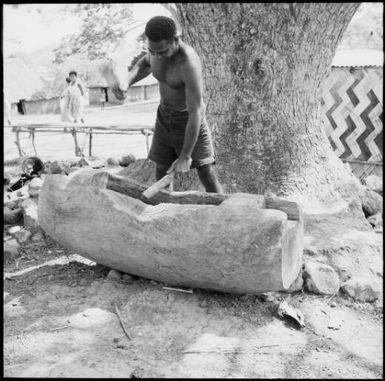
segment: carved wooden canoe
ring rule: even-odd
[[[39,196],[38,213],[39,223],[46,233],[59,243],[96,262],[123,272],[163,282],[169,285],[209,289],[233,293],[256,293],[285,290],[291,285],[298,275],[302,262],[303,240],[303,216],[298,204],[257,195],[239,193],[222,195],[215,195],[203,192],[160,192],[159,199],[145,202],[139,199],[145,187],[131,180],[112,175],[101,170],[83,169],[68,175],[47,175]]]

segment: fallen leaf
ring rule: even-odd
[[[294,321],[300,328],[305,326],[304,321],[304,316],[302,312],[295,308],[291,306],[284,300],[279,304],[278,309],[278,315],[284,318],[288,319],[293,322]]]

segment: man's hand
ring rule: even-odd
[[[168,170],[167,173],[168,174],[174,171],[175,173],[180,172],[187,172],[189,171],[191,167],[192,159],[190,158],[182,158],[180,157],[174,161]]]
[[[111,86],[117,82],[118,82],[118,79],[114,72],[113,64],[111,62],[107,62],[102,64],[99,69],[103,77],[105,78],[109,85],[111,85]]]
[[[100,71],[102,75],[105,79],[115,96],[118,100],[122,100],[126,98],[127,92],[128,91],[122,90],[121,84],[117,75],[115,71],[114,65],[110,62],[101,65],[100,70]]]
[[[119,89],[121,90],[120,86],[120,82],[118,76],[116,75],[114,65],[110,62],[109,62],[102,64],[100,67],[100,71],[102,75],[108,84],[109,88],[110,86],[113,92],[114,90],[115,89]]]
[[[125,99],[127,95],[127,91],[121,90],[119,86],[112,86],[111,89],[115,96],[118,100],[123,100]]]

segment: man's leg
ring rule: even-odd
[[[162,178],[166,175],[166,173],[170,166],[168,165],[167,165],[156,163],[156,181],[160,180]]]
[[[206,192],[219,193],[223,193],[223,190],[221,184],[219,183],[215,169],[212,164],[208,164],[197,168],[198,175],[201,182],[205,188]]]

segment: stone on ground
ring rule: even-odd
[[[375,190],[381,190],[383,187],[383,183],[382,179],[378,176],[374,175],[369,175],[363,180],[363,184],[369,187],[370,189]]]
[[[18,225],[17,226],[13,226],[7,230],[8,234],[10,234],[12,236],[18,232],[22,230],[22,227]]]
[[[69,172],[69,174],[78,170],[81,169],[79,166],[72,166],[74,167],[70,167],[68,174]]]
[[[15,200],[11,200],[13,201],[8,201],[4,202],[4,206],[5,206],[12,210],[17,209],[18,205],[18,202]]]
[[[378,213],[382,213],[383,209],[383,197],[376,192],[366,187],[363,192],[360,193],[360,196],[362,204],[362,208],[364,212],[366,217],[374,215]]]
[[[129,155],[124,156],[120,159],[119,164],[121,166],[126,167],[132,163],[135,162],[136,159],[134,155],[133,154],[129,154]]]
[[[123,274],[122,279],[125,282],[130,283],[134,281],[135,280],[134,276],[133,276],[129,274]]]
[[[307,290],[316,294],[320,294],[331,295],[337,293],[340,287],[340,281],[338,275],[334,269],[329,265],[313,261],[309,261],[305,263],[304,272],[305,286]]]
[[[104,159],[99,158],[90,156],[81,158],[78,164],[81,167],[86,166],[90,166],[90,167],[95,169],[102,168],[104,167],[106,163]]]
[[[372,302],[378,299],[380,295],[380,286],[378,282],[374,279],[367,277],[354,277],[347,281],[342,284],[341,288],[346,294],[350,296],[354,299],[358,301],[365,302]]]
[[[122,275],[122,273],[116,270],[112,269],[108,272],[107,279],[112,280],[120,280]]]
[[[13,225],[18,223],[22,221],[23,217],[23,213],[21,208],[17,208],[12,210],[6,206],[4,206],[3,211],[3,220],[4,224],[9,224]]]
[[[380,213],[376,213],[378,214],[368,217],[368,222],[374,227],[378,227],[383,226],[383,221],[382,214]]]
[[[112,166],[118,166],[119,164],[119,160],[118,160],[115,158],[111,158],[113,157],[107,159],[107,165]]]
[[[26,227],[33,228],[31,229],[39,230],[40,228],[38,222],[38,214],[37,210],[38,206],[36,198],[29,198],[25,200],[24,200],[21,205],[23,215],[24,225]]]
[[[47,171],[50,174],[67,174],[69,168],[62,163],[58,161],[53,161],[53,162],[49,164]]]
[[[306,260],[332,264],[333,268],[338,272],[341,283],[354,276],[369,276],[383,273],[383,240],[381,235],[376,232],[367,220],[362,211],[362,218],[358,215],[354,215],[347,211],[342,211],[336,214],[310,215],[305,215],[305,223],[304,256]]]
[[[27,229],[23,229],[18,232],[14,234],[14,236],[19,244],[22,245],[29,243],[32,237],[32,233],[28,230]]]
[[[29,195],[32,197],[37,197],[43,184],[43,180],[41,178],[35,177],[37,178],[33,178],[28,185],[29,187]]]
[[[39,231],[34,234],[33,233],[32,239],[31,237],[32,242],[40,242],[44,240],[44,233],[41,231]]]
[[[6,173],[4,173],[4,185],[9,185],[12,180],[12,176],[10,174]]]
[[[12,240],[8,240],[3,243],[3,248],[4,252],[3,257],[3,261],[6,262],[19,256],[19,252],[18,249],[20,246],[16,239],[10,239]]]

